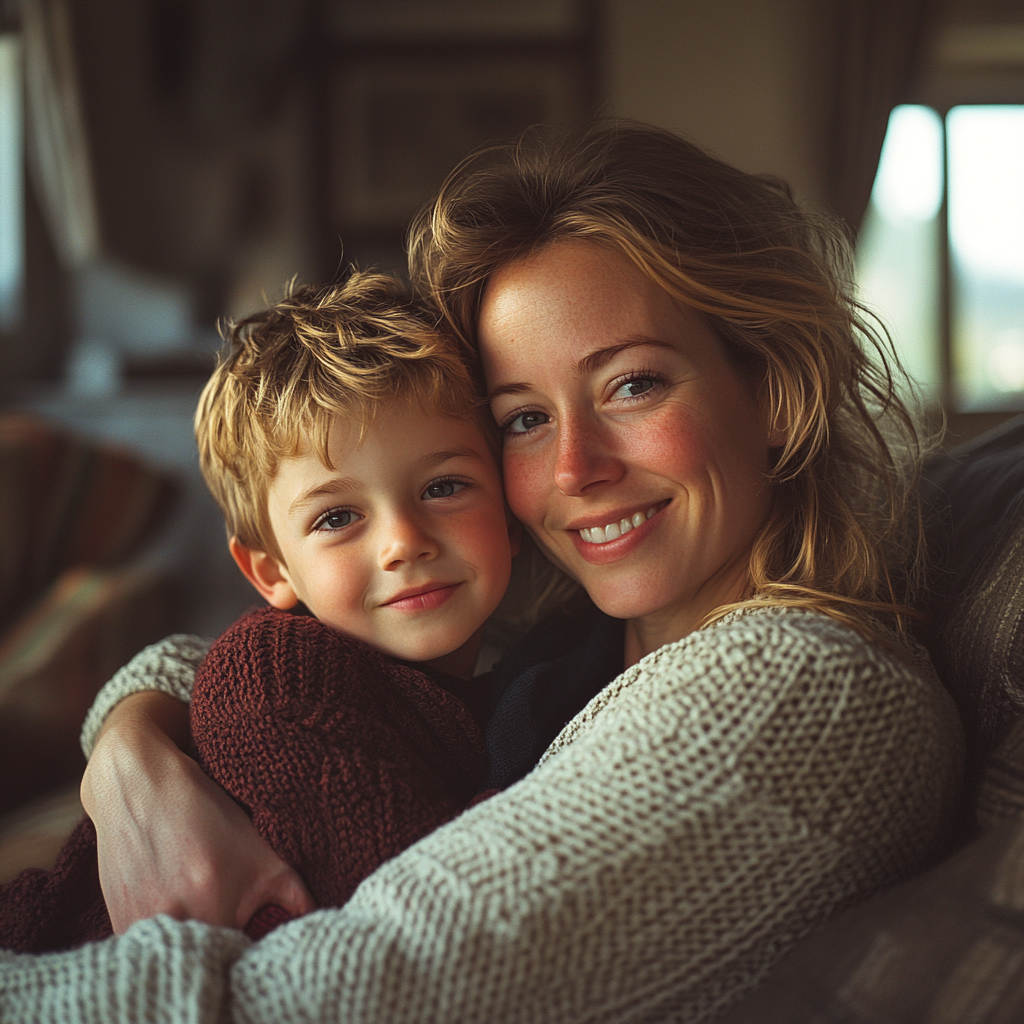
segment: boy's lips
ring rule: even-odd
[[[381,605],[386,608],[415,611],[436,609],[447,601],[462,583],[431,583],[402,591]]]

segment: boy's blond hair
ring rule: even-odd
[[[312,450],[327,468],[333,468],[327,451],[331,426],[336,415],[356,419],[362,434],[395,398],[416,399],[424,408],[455,417],[480,416],[481,400],[468,367],[425,304],[411,300],[400,282],[383,274],[354,271],[343,282],[321,287],[301,286],[270,307],[230,325],[218,365],[200,397],[194,423],[202,474],[225,516],[228,532],[249,548],[282,557],[268,520],[267,493],[282,459]]]

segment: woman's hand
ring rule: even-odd
[[[100,881],[115,933],[121,934],[135,921],[161,913],[241,929],[262,905],[277,904],[296,917],[315,908],[298,874],[284,863],[257,833],[244,811],[180,749],[188,742],[188,709],[179,701],[162,693],[144,692],[125,698],[110,713],[97,742],[82,781],[82,803],[97,829]]]

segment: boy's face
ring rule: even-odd
[[[390,655],[410,661],[431,662],[456,673],[471,673],[482,625],[501,600],[509,581],[512,551],[499,471],[478,422],[424,412],[416,403],[399,400],[383,412],[359,444],[359,423],[337,416],[328,443],[333,470],[328,470],[312,452],[283,460],[268,492],[269,519],[285,564],[263,553],[249,553],[261,560],[262,582],[245,572],[272,604],[285,609],[301,600],[324,623],[363,640]]]

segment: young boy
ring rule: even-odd
[[[304,289],[232,327],[227,351],[201,396],[195,424],[203,475],[226,517],[231,555],[270,607],[243,617],[215,643],[196,677],[191,713],[195,750],[206,771],[249,811],[258,830],[299,873],[319,906],[340,905],[373,868],[463,809],[484,786],[486,770],[472,682],[484,623],[505,594],[516,544],[504,504],[494,436],[467,366],[424,309],[406,301],[397,282],[380,275],[353,273],[342,285]],[[31,951],[61,948],[111,933],[95,871],[95,834],[88,819],[79,826],[52,872],[27,872],[1,891],[0,945]],[[282,919],[267,907],[250,922],[249,934],[263,934]]]

